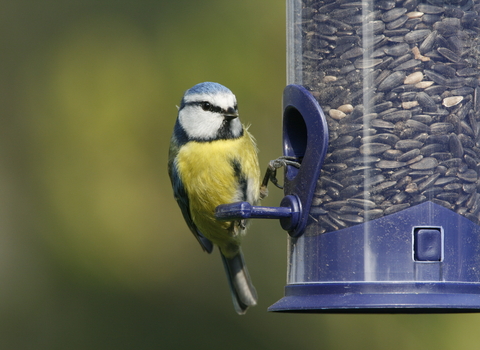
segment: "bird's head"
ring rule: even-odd
[[[227,88],[220,84],[211,82],[205,82],[196,85],[186,91],[183,97],[179,108],[177,124],[185,134],[188,141],[212,141],[222,139],[232,139],[237,138],[243,135],[243,127],[238,117],[238,112],[236,98],[234,94]]]

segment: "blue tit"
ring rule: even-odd
[[[239,119],[236,97],[229,89],[217,83],[205,82],[196,85],[185,92],[180,105],[176,122],[170,144],[168,168],[175,198],[189,228],[204,250],[211,254],[214,245],[218,246],[228,279],[235,309],[238,314],[244,314],[249,307],[257,304],[257,294],[249,275],[240,246],[246,231],[246,221],[217,221],[214,215],[217,205],[243,201],[256,205],[265,194],[260,188],[260,172],[255,142],[253,137]]]

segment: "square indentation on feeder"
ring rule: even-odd
[[[433,262],[437,262],[442,260],[442,234],[440,228],[432,228],[418,227],[414,229],[414,261]]]

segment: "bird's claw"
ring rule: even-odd
[[[301,165],[297,160],[299,158],[287,156],[283,156],[270,161],[261,187],[261,192],[268,193],[267,186],[269,181],[275,185],[278,189],[283,189],[283,186],[279,185],[276,176],[277,169],[284,167],[288,165],[293,166],[299,169]]]

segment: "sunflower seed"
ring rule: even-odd
[[[420,45],[419,47],[419,51],[423,54],[424,54],[432,50],[434,46],[436,38],[438,32],[435,30],[428,34]]]
[[[467,68],[460,69],[456,71],[456,74],[461,77],[476,76],[479,74],[478,70],[474,68],[470,67],[465,67]]]
[[[437,105],[431,96],[424,92],[419,92],[416,97],[418,102],[422,108],[423,112],[435,112],[437,109]]]
[[[351,205],[361,207],[359,208],[364,208],[371,209],[376,207],[376,206],[375,202],[369,200],[357,198],[351,198],[346,200],[346,202]]]
[[[360,216],[352,214],[341,214],[340,216],[339,214],[339,219],[345,222],[350,223],[356,224],[365,222],[364,221],[364,220],[365,219]]]
[[[443,99],[442,104],[446,107],[452,107],[457,105],[463,100],[463,96],[450,96],[452,97],[447,97]]]
[[[469,182],[476,182],[478,178],[478,175],[476,171],[471,169],[468,169],[466,172],[462,173],[458,173],[457,176],[459,178],[462,180]]]
[[[427,125],[419,121],[412,119],[411,120],[407,120],[405,124],[407,128],[408,127],[414,129],[415,131],[422,132],[428,132],[430,131],[430,127]]]
[[[437,72],[447,78],[451,78],[455,77],[456,71],[452,66],[439,63],[441,64],[435,64],[432,66],[433,70]]]
[[[438,49],[437,47],[437,51],[448,60],[454,63],[458,63],[462,61],[461,57],[456,54],[452,51],[447,48],[443,47],[439,47]]]
[[[430,125],[430,130],[432,134],[447,134],[453,131],[454,129],[453,125],[451,123],[445,122],[440,122]]]
[[[346,114],[343,112],[337,109],[331,109],[329,110],[329,114],[333,119],[338,120],[340,120],[346,117]]]
[[[424,158],[418,162],[411,165],[410,166],[411,169],[420,170],[432,169],[436,167],[438,164],[438,162],[436,158],[430,157],[426,157],[428,158]]]
[[[359,216],[360,215],[364,217],[365,221],[370,220],[371,220],[382,217],[384,215],[384,211],[381,209],[377,208],[377,209],[364,210],[364,211],[359,212]]]
[[[455,203],[459,196],[459,194],[455,192],[442,192],[436,196],[437,199],[446,201],[452,203],[452,202]],[[446,188],[445,190],[447,190]]]
[[[413,59],[399,65],[392,70],[397,71],[407,71],[419,66],[423,65],[422,64],[421,60]]]
[[[405,78],[404,83],[405,84],[415,84],[423,80],[423,73],[419,71],[412,73]]]
[[[424,74],[425,74],[427,78],[433,81],[439,85],[443,85],[442,86],[446,85],[447,81],[447,78],[440,74],[434,71],[426,69],[425,71],[424,69]]]
[[[337,150],[333,151],[331,157],[334,159],[342,160],[350,157],[354,155],[358,152],[358,149],[354,147],[344,147],[346,148],[335,149]]]
[[[453,157],[459,158],[463,157],[464,152],[462,144],[460,140],[456,134],[452,132],[449,136],[449,147]]]
[[[400,162],[406,162],[420,155],[420,151],[417,147],[416,149],[413,149],[403,154],[396,159]]]
[[[380,83],[377,88],[378,91],[388,91],[396,87],[401,85],[405,79],[405,72],[401,71],[398,71],[391,74]]]
[[[401,43],[396,45],[390,46],[388,46],[384,49],[383,50],[385,54],[392,56],[401,56],[405,54],[409,49],[409,45],[406,43]]]
[[[393,214],[394,213],[405,209],[411,206],[410,205],[409,203],[404,203],[402,204],[398,204],[390,206],[386,209],[384,210],[384,214],[387,215]]]
[[[423,143],[419,141],[413,140],[407,139],[409,140],[402,140],[398,141],[395,145],[395,148],[400,150],[405,151],[411,150],[416,148],[420,148],[423,144]]]
[[[420,30],[415,30],[410,32],[405,35],[404,39],[406,43],[412,44],[417,42],[422,41],[431,33],[431,29],[418,29]]]
[[[387,150],[391,148],[391,146],[383,143],[368,143],[361,145],[359,148],[359,152],[364,155],[373,155],[380,154]]]
[[[399,7],[398,8],[394,8],[390,10],[383,13],[381,17],[381,20],[384,22],[389,22],[393,21],[397,19],[403,15],[407,12],[407,9]]]
[[[425,89],[429,87],[435,83],[432,81],[422,81],[415,84],[415,86],[416,88],[421,89]]]
[[[379,168],[386,169],[393,169],[402,167],[406,165],[406,163],[404,162],[393,161],[385,160],[381,160],[375,165]]]
[[[435,182],[440,176],[439,172],[430,176],[426,179],[420,183],[418,185],[418,191],[422,192],[423,191],[434,185]]]
[[[447,201],[441,200],[437,198],[432,198],[431,201],[436,204],[440,205],[448,209],[453,210],[454,206],[450,203]]]

